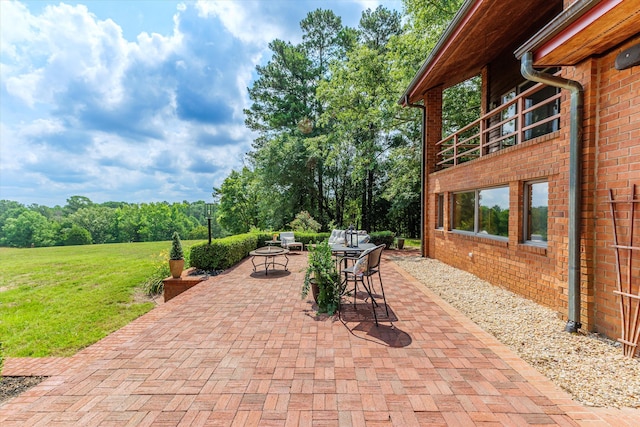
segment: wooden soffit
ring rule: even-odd
[[[550,22],[515,52],[518,59],[528,51],[533,52],[534,66],[551,66],[574,65],[591,56],[603,53],[635,35],[640,34],[640,0],[579,0],[573,4]]]
[[[418,102],[428,89],[438,86],[449,87],[466,80],[480,73],[483,66],[507,52],[510,56],[515,49],[534,34],[562,10],[562,0],[467,0],[463,5],[401,98],[399,103],[404,104],[407,97],[410,103]]]

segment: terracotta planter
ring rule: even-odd
[[[169,264],[172,278],[176,279],[181,277],[182,272],[184,267],[184,259],[179,259],[181,260],[169,260]]]

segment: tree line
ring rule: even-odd
[[[281,229],[300,211],[308,211],[326,230],[351,224],[370,231],[391,230],[406,236],[419,236],[420,216],[421,112],[416,109],[399,107],[398,100],[461,4],[461,0],[442,0],[431,2],[403,0],[404,14],[381,7],[364,11],[356,28],[346,27],[333,11],[320,9],[310,12],[300,23],[302,37],[299,43],[276,39],[269,44],[272,55],[268,63],[256,67],[257,78],[248,90],[251,104],[245,111],[245,125],[257,133],[243,169],[232,172],[212,193],[219,204],[218,217],[220,225],[234,233],[246,232],[252,228]],[[479,116],[479,80],[472,80],[444,92],[443,134],[453,132]]]
[[[93,203],[89,198],[82,196],[71,196],[65,206],[49,207],[35,204],[27,206],[14,201],[0,200],[0,246],[33,247],[131,242],[157,241],[170,240],[173,232],[177,231],[183,239],[208,239],[208,221],[206,217],[204,201],[172,203],[163,202],[138,204],[122,202]],[[214,203],[212,226],[212,237],[221,237],[227,234],[215,221],[216,207]]]

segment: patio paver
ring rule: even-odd
[[[210,279],[162,305],[71,358],[47,358],[40,367],[33,359],[8,359],[3,372],[6,376],[29,372],[51,376],[32,389],[0,405],[0,425],[107,425],[338,426],[539,425],[631,426],[640,424],[640,411],[586,408],[580,405],[505,347],[390,261],[383,263],[383,278],[393,324],[379,316],[380,326],[376,328],[367,305],[346,306],[341,318],[316,317],[311,301],[299,298],[307,254],[291,255],[288,272],[253,273],[249,259],[221,275]]]

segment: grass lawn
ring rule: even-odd
[[[71,356],[81,349],[94,343],[153,308],[155,303],[135,298],[146,279],[152,275],[156,264],[162,259],[161,252],[168,253],[170,242],[147,242],[114,244],[21,249],[0,248],[0,338],[5,356],[16,357]],[[185,252],[197,241],[182,241]]]
[[[405,246],[411,247],[415,247],[420,248],[421,244],[421,243],[420,239],[405,239]]]

